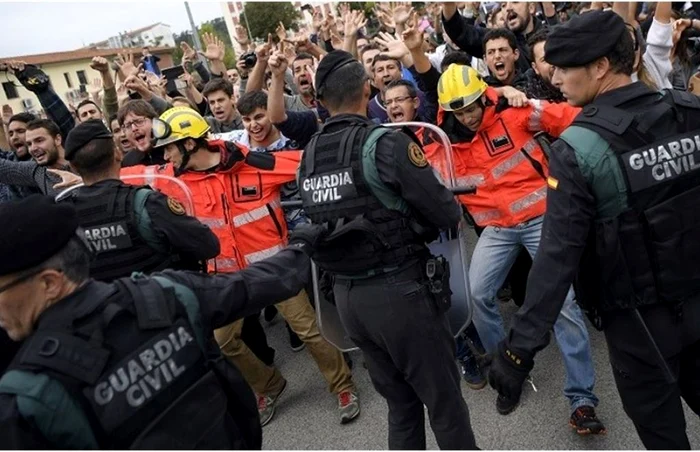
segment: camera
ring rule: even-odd
[[[244,54],[240,57],[240,60],[244,61],[244,64],[246,68],[250,69],[254,67],[256,65],[257,61],[257,57],[255,53],[253,52],[249,52]]]

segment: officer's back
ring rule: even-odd
[[[328,54],[319,65],[315,78],[318,97],[332,115],[321,131],[307,145],[299,170],[299,183],[304,210],[313,223],[327,225],[329,232],[314,254],[314,262],[335,277],[333,291],[338,312],[347,336],[363,351],[375,388],[387,400],[389,408],[389,449],[425,449],[423,406],[427,406],[431,425],[441,449],[476,448],[466,404],[461,395],[460,379],[454,361],[455,344],[445,316],[449,296],[444,296],[449,283],[441,278],[439,284],[444,290],[428,291],[429,264],[444,261],[432,257],[426,244],[436,238],[439,229],[457,226],[461,212],[450,191],[438,181],[419,145],[404,133],[373,125],[366,116],[370,90],[364,67],[347,52],[335,51]],[[276,54],[269,60],[273,69],[280,55]],[[446,265],[441,265],[441,276],[449,275]]]
[[[67,198],[76,208],[87,239],[96,256],[91,265],[91,276],[96,279],[108,281],[137,272],[149,273],[167,268],[196,270],[198,262],[215,257],[219,252],[218,240],[210,229],[194,218],[186,215],[184,207],[174,198],[169,198],[146,187],[127,185],[119,180],[121,157],[115,150],[110,134],[101,121],[93,120],[82,123],[72,130],[66,141],[66,158],[82,177],[86,185],[75,189]]]
[[[0,255],[18,257],[0,261],[0,325],[14,341],[24,340],[24,345],[0,380],[0,435],[3,447],[14,449],[50,448],[71,449],[260,449],[261,429],[254,395],[236,368],[224,360],[211,338],[212,330],[297,294],[309,277],[308,255],[322,228],[310,226],[289,239],[291,247],[236,274],[215,276],[167,270],[150,278],[137,275],[107,283],[89,280],[89,250],[73,206],[38,195],[0,207]],[[52,221],[52,231],[45,230],[46,221]]]
[[[460,219],[460,210],[452,195],[437,179],[415,137],[377,125],[367,118],[360,99],[348,99],[342,111],[329,119],[319,133],[315,135],[307,146],[300,167],[300,188],[305,211],[314,223],[327,224],[331,233],[326,242],[333,244],[320,247],[316,259],[328,271],[344,274],[356,274],[369,271],[393,268],[427,255],[425,243],[437,238],[437,229],[454,227]],[[350,63],[340,60],[332,72]],[[326,86],[324,90],[335,91],[336,86]],[[356,111],[352,111],[352,104],[357,104]]]

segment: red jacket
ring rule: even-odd
[[[238,144],[239,151],[233,150],[222,141],[209,141],[210,148],[217,148],[222,152],[221,165],[213,172],[186,171],[178,177],[191,191],[194,203],[194,216],[209,226],[219,239],[221,246],[221,254],[209,262],[209,270],[213,272],[235,272],[255,262],[274,255],[287,244],[287,226],[280,202],[280,186],[295,180],[302,151],[290,151],[265,154],[265,158],[274,159],[274,168],[269,170],[261,169],[250,165],[244,161],[250,150]],[[158,167],[149,167],[148,171],[173,176],[174,172],[172,163]],[[145,167],[130,167],[122,170],[122,174],[144,174]],[[166,193],[174,188],[172,184],[161,184],[156,180],[153,187]]]

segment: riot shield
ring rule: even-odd
[[[148,185],[155,190],[159,191],[180,203],[173,203],[170,207],[175,210],[181,207],[184,208],[184,213],[191,216],[194,215],[194,206],[191,192],[185,183],[178,179],[167,175],[146,173],[142,174],[131,174],[121,176],[121,180],[128,184],[137,185]],[[68,188],[60,193],[55,198],[57,202],[65,199],[73,192],[85,185],[79,184]]]
[[[468,226],[463,218],[456,230],[442,232],[439,239],[428,245],[434,256],[443,255],[450,263],[450,287],[453,293],[451,307],[447,313],[451,330],[455,337],[462,333],[471,321],[472,309],[468,276],[468,253],[466,235]],[[456,187],[456,183],[451,144],[446,134],[438,127],[432,124],[415,122],[387,124],[388,127],[409,127],[424,144],[426,155],[438,178],[447,187],[452,189]],[[325,298],[319,284],[319,270],[314,263],[312,269],[314,300],[319,328],[325,339],[343,352],[356,350],[357,346],[350,340],[341,322],[336,306]]]

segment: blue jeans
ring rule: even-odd
[[[520,250],[519,245],[525,247],[534,259],[540,241],[543,218],[540,216],[511,228],[486,227],[479,239],[475,248],[470,265],[469,277],[474,307],[473,320],[486,351],[491,354],[497,349],[498,343],[505,339],[505,330],[496,295],[498,290],[503,284]],[[575,301],[573,290],[570,289],[561,312],[554,326],[555,336],[564,360],[566,375],[564,394],[569,400],[572,412],[582,406],[597,406],[599,399],[592,393],[595,382],[595,375],[592,360],[589,337],[582,313]]]

